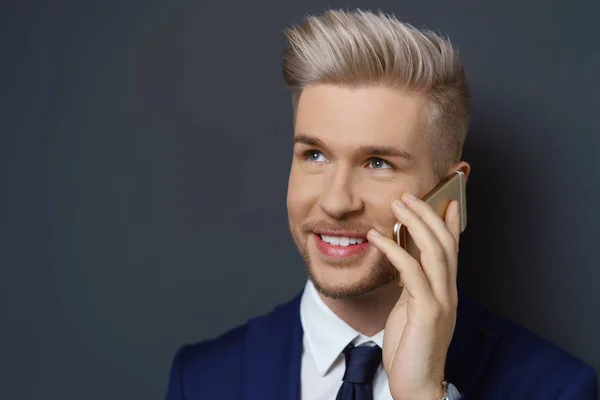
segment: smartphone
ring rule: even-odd
[[[466,196],[466,175],[463,169],[455,171],[444,179],[432,190],[421,199],[428,204],[444,219],[447,208],[451,201],[457,200],[459,204],[460,224],[460,233],[465,231],[467,223]],[[394,227],[394,240],[413,257],[420,262],[420,250],[412,239],[406,227],[398,221]],[[396,269],[396,280],[399,285],[403,286],[399,272]]]

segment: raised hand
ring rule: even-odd
[[[392,240],[373,230],[369,231],[368,240],[386,256],[399,272],[404,285],[403,292],[387,320],[383,345],[383,361],[388,377],[391,394],[395,400],[414,399],[440,399],[443,395],[444,368],[448,348],[455,328],[457,305],[457,265],[460,228],[459,207],[456,201],[451,202],[443,220],[429,205],[410,194],[404,194],[401,201],[395,202],[392,208],[397,219],[405,225],[421,252],[420,261],[416,260]]]

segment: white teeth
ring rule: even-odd
[[[365,239],[363,238],[355,238],[343,237],[331,236],[321,235],[321,239],[325,242],[336,246],[342,246],[344,247],[355,244],[360,244],[364,243]]]

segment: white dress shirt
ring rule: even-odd
[[[343,354],[344,349],[350,342],[356,346],[365,344],[382,346],[384,334],[383,330],[371,337],[363,335],[351,327],[334,313],[322,300],[311,282],[308,280],[300,304],[300,317],[304,333],[303,340],[303,351],[301,363],[301,400],[334,400],[341,385],[345,369],[345,358]],[[374,400],[393,400],[389,389],[387,376],[382,363],[376,372],[373,383]],[[459,400],[460,394],[453,385],[448,384],[448,400]]]

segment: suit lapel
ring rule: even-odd
[[[495,345],[503,332],[503,328],[492,315],[487,312],[483,307],[467,295],[461,294],[459,298],[459,306],[457,312],[457,321],[455,331],[448,352],[446,364],[446,372],[447,380],[456,386],[463,395],[468,398]]]
[[[244,380],[246,400],[300,400],[300,375],[303,333],[300,318],[301,293],[289,302],[278,307],[271,314],[253,319],[249,322],[245,345],[244,370]]]
[[[249,322],[245,343],[245,353],[243,369],[246,400],[300,400],[300,381],[303,332],[300,320],[300,305],[302,292],[289,302],[277,307],[272,313],[254,319]],[[462,394],[468,398],[495,345],[503,332],[503,326],[477,302],[468,296],[460,293],[456,327],[448,352],[446,364],[446,372],[447,380],[455,385]]]

